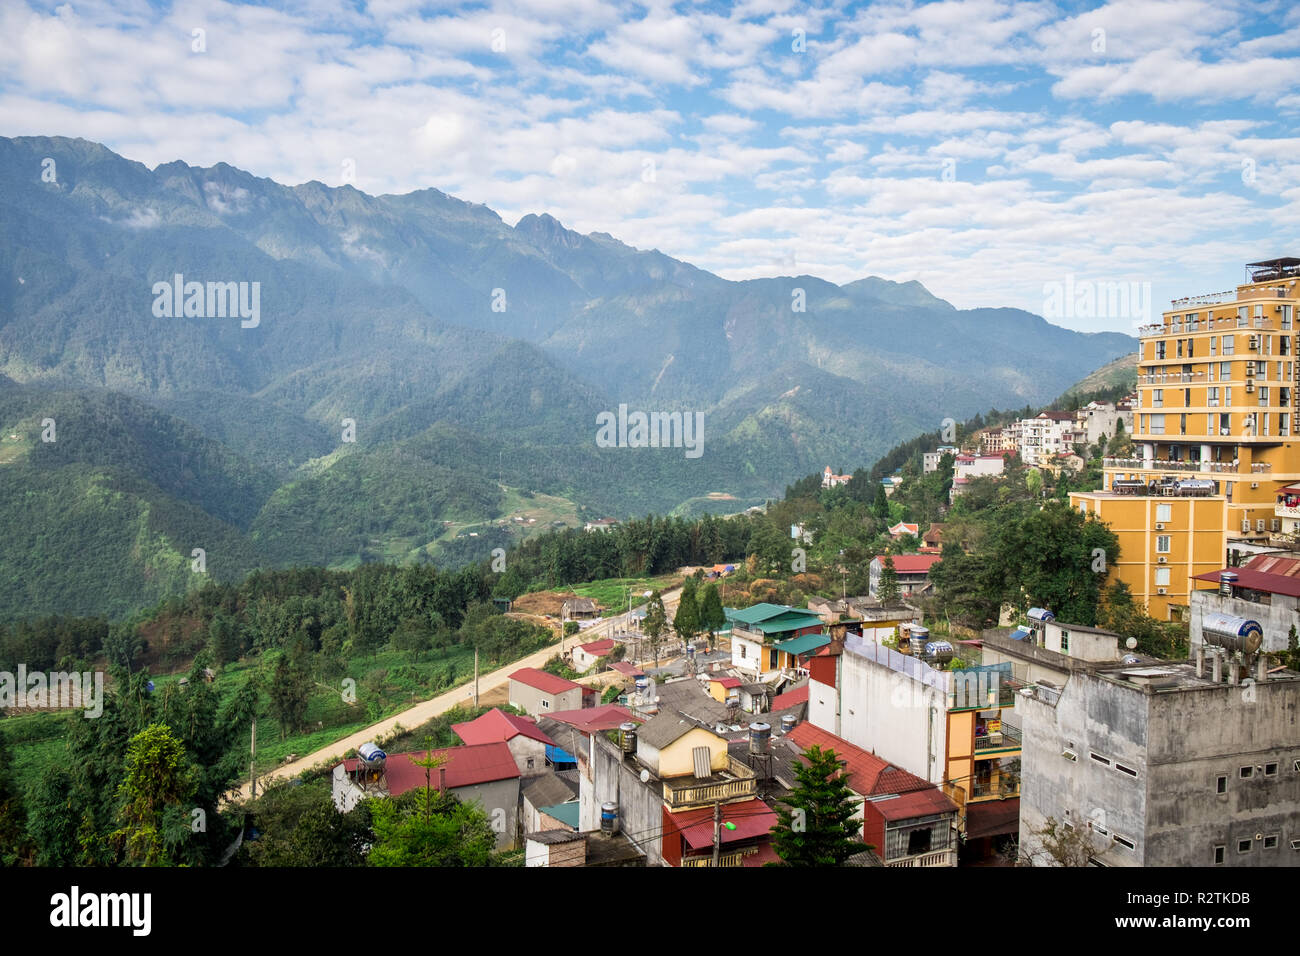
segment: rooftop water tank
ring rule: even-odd
[[[1231,651],[1241,651],[1250,655],[1257,653],[1263,642],[1262,627],[1258,622],[1240,617],[1218,613],[1207,613],[1203,615],[1202,632],[1204,643],[1221,647]]]
[[[382,766],[386,760],[386,753],[373,742],[365,742],[357,750],[358,758],[362,764],[369,768],[376,768]]]
[[[612,802],[605,802],[601,804],[600,827],[603,834],[608,835],[612,835],[618,832],[619,825],[617,804]]]
[[[1055,620],[1055,614],[1046,608],[1030,608],[1027,615],[1029,620],[1032,622],[1042,623]]]
[[[945,664],[953,659],[955,655],[955,650],[952,644],[946,641],[936,641],[925,644],[925,655],[936,660],[938,663]]]
[[[756,721],[749,726],[749,753],[758,755],[767,754],[771,735],[770,725]]]
[[[637,745],[637,725],[632,722],[624,722],[619,726],[620,738],[620,747],[623,753],[627,755],[631,755],[636,753]]]

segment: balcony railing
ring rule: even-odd
[[[1009,749],[1020,748],[1022,741],[1021,732],[1016,728],[1004,724],[1000,732],[975,737],[974,746],[976,751],[999,749]]]
[[[923,855],[910,857],[886,863],[886,867],[897,868],[938,867],[953,867],[957,865],[957,852],[954,848]]]
[[[743,859],[758,852],[758,847],[749,847],[739,850],[720,854],[718,867],[743,867]],[[683,868],[713,867],[712,854],[701,856],[687,857],[682,859],[681,864]]]
[[[1279,330],[1279,325],[1272,317],[1258,316],[1249,316],[1244,319],[1234,315],[1216,318],[1212,320],[1204,319],[1189,323],[1185,322],[1167,324],[1160,322],[1139,326],[1139,337],[1149,337],[1163,335],[1172,335],[1226,329],[1242,329],[1249,328],[1263,330]]]
[[[1138,376],[1138,384],[1144,384],[1189,383],[1201,381],[1206,375],[1204,370],[1187,373],[1151,373]]]
[[[1249,473],[1258,474],[1271,472],[1272,464],[1267,462],[1241,463],[1205,461],[1195,462],[1152,459],[1115,458],[1103,458],[1103,467],[1108,468],[1156,471],[1172,471],[1218,473]]]
[[[1236,290],[1229,290],[1221,292],[1202,294],[1171,300],[1171,307],[1175,309],[1199,306],[1223,304],[1236,301]]]
[[[716,801],[724,801],[757,796],[757,783],[755,771],[729,754],[727,770],[714,773],[708,778],[683,777],[671,778],[663,780],[664,802],[668,808],[673,809],[710,804]]]
[[[1018,775],[1003,774],[988,782],[972,781],[971,790],[971,799],[976,799],[992,797],[1003,797],[1007,798],[1018,796],[1020,783]]]

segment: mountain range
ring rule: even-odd
[[[985,409],[1047,403],[1071,383],[1136,346],[1125,334],[1076,332],[1017,309],[956,309],[918,284],[870,277],[839,286],[807,275],[732,282],[656,251],[637,250],[604,233],[580,234],[547,215],[526,215],[512,227],[493,211],[432,189],[380,197],[314,182],[288,187],[224,164],[202,169],[174,161],[150,169],[85,139],[0,138],[0,475],[8,532],[0,549],[0,578],[14,585],[0,602],[0,619],[50,612],[119,614],[202,580],[191,569],[193,548],[204,548],[208,574],[231,578],[257,566],[478,558],[520,533],[505,517],[531,515],[537,528],[586,516],[738,511],[780,493],[785,484],[829,464],[839,470],[868,464],[898,441]],[[680,448],[597,447],[597,415],[622,405],[641,411],[703,413],[703,455],[689,459]]]

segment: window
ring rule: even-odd
[[[534,757],[527,757],[527,769],[534,769]]]
[[[1249,779],[1253,777],[1254,771],[1254,766],[1242,766],[1239,771],[1239,775],[1241,779]]]
[[[1263,406],[1267,406],[1269,403],[1268,399],[1269,389],[1267,386],[1263,386],[1258,389],[1259,399],[1258,405]]]
[[[1187,431],[1187,415],[1183,412],[1180,416],[1180,435],[1186,435]]]
[[[1166,341],[1159,341],[1155,343],[1155,358],[1158,360],[1162,360],[1166,358]]]
[[[908,855],[920,854],[929,852],[931,843],[931,832],[929,828],[913,830],[909,835],[908,842]]]
[[[1191,398],[1191,388],[1184,388],[1184,407],[1191,407],[1192,403]]]
[[[1211,336],[1209,340],[1209,354],[1212,356],[1217,353],[1217,336]]]
[[[1155,571],[1155,584],[1159,587],[1167,587],[1170,583],[1170,569],[1166,567],[1164,568],[1157,568]]]
[[[1219,404],[1219,389],[1217,386],[1208,388],[1208,394],[1207,403],[1209,407],[1217,407]]]
[[[747,655],[746,651],[747,651],[746,645],[742,642],[737,642],[740,652],[740,659],[746,659]]]
[[[1131,850],[1135,849],[1135,844],[1131,841],[1118,835],[1114,835],[1113,838],[1114,842]]]
[[[1172,508],[1170,504],[1157,504],[1156,509],[1156,522],[1171,522]]]
[[[1152,389],[1152,407],[1158,408],[1163,406],[1163,389]]]
[[[1181,358],[1184,356],[1184,340],[1179,338],[1176,342],[1176,357]]]
[[[1227,791],[1228,778],[1226,774],[1221,774],[1216,776],[1216,793],[1221,794],[1225,794]]]
[[[1109,759],[1094,752],[1090,752],[1090,758],[1095,761],[1109,767],[1111,762]]]
[[[1117,771],[1133,777],[1139,776],[1137,771],[1121,764],[1116,763],[1115,768]]]
[[[1157,535],[1156,540],[1156,549],[1157,553],[1170,553],[1170,546],[1171,536],[1167,535]]]
[[[1264,770],[1265,776],[1276,776],[1278,773],[1278,765],[1275,761],[1271,763],[1266,763]]]
[[[1293,763],[1293,771],[1300,773],[1300,759],[1296,759]]]
[[[549,701],[543,698],[540,702],[543,709],[549,709],[550,705]]]
[[[1163,435],[1165,431],[1165,417],[1162,413],[1158,415],[1151,415],[1149,419],[1149,433],[1153,435]]]
[[[1239,854],[1249,853],[1253,846],[1253,841],[1249,839],[1242,839],[1238,841],[1237,848]]]
[[[1214,865],[1222,865],[1225,861],[1225,855],[1226,847],[1223,845],[1216,845],[1213,849],[1213,859]]]
[[[1235,336],[1231,335],[1224,335],[1222,339],[1222,356],[1235,355]],[[1229,363],[1223,363],[1224,368],[1223,372],[1226,377],[1227,373],[1227,367]]]
[[[1224,388],[1224,405],[1227,407],[1231,407],[1232,403],[1232,388],[1229,386]]]
[[[1263,849],[1268,850],[1277,848],[1278,844],[1278,835],[1269,835],[1264,837],[1263,845]]]

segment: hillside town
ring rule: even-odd
[[[1154,619],[1187,625],[1186,655],[1176,659],[1139,651],[1134,635],[1062,618],[1051,607],[1005,608],[995,627],[959,629],[925,613],[921,599],[933,595],[932,571],[948,554],[943,525],[897,522],[888,537],[916,548],[871,558],[869,594],[725,608],[725,623],[706,638],[688,633],[676,653],[652,663],[640,655],[645,615],[622,614],[595,642],[577,636],[565,655],[578,680],[527,667],[510,674],[509,714],[497,708],[454,728],[463,745],[446,749],[437,786],[499,814],[498,847],[523,849],[527,866],[753,867],[781,861],[782,808],[800,803],[801,769],[832,750],[847,788],[857,848],[840,862],[848,866],[914,868],[1013,865],[1292,867],[1300,865],[1300,674],[1282,660],[1296,649],[1300,580],[1300,452],[1290,441],[1290,393],[1300,368],[1290,360],[1299,259],[1254,262],[1236,293],[1186,299],[1142,332],[1137,394],[1015,421],[924,452],[923,475],[950,466],[953,495],[975,478],[1001,480],[1010,460],[1058,474],[1084,468],[1079,450],[1131,435],[1133,458],[1105,457],[1101,488],[1069,493],[1070,507],[1108,522],[1120,541],[1119,560],[1102,572],[1123,583]],[[422,783],[409,755],[376,752],[339,763],[333,775],[334,804],[344,812],[366,795],[396,796]],[[700,581],[726,582],[736,564],[682,569]],[[842,487],[853,478],[825,468],[823,489]],[[810,531],[794,524],[792,542],[809,542]],[[576,602],[566,613],[594,615],[598,609]],[[899,486],[896,475],[881,480],[887,495]]]

